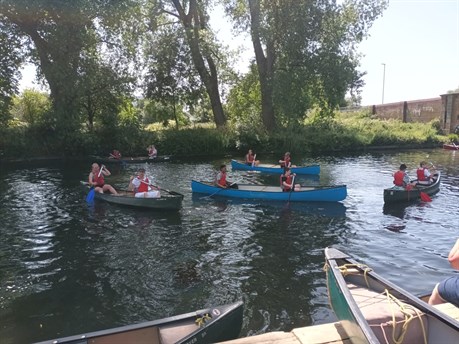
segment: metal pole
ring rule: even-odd
[[[384,98],[385,82],[385,71],[386,65],[385,63],[381,63],[383,66],[383,77],[382,92],[382,104],[384,104]]]

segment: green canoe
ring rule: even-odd
[[[349,338],[352,343],[368,343],[372,344],[383,343],[459,343],[459,322],[415,296],[373,272],[370,268],[353,260],[344,253],[332,248],[325,248],[326,262],[325,266],[329,299],[332,308]]]
[[[161,198],[135,198],[133,192],[117,190],[118,195],[114,195],[107,193],[100,193],[96,192],[94,195],[95,199],[104,201],[109,203],[140,208],[163,210],[180,210],[182,206],[182,201],[185,195],[169,190],[161,189]],[[81,181],[81,184],[84,188],[86,192],[89,192],[89,187],[87,182]]]

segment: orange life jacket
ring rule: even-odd
[[[394,179],[393,183],[397,186],[399,186],[403,187],[405,185],[404,180],[405,172],[401,171],[398,171],[394,173]]]

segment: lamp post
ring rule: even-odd
[[[385,73],[386,65],[385,63],[381,63],[383,66],[383,75],[382,92],[382,104],[384,104],[384,98],[385,82]]]

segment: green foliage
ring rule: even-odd
[[[22,94],[13,98],[13,103],[10,112],[15,118],[27,123],[32,127],[37,126],[48,126],[51,119],[51,102],[47,93],[42,92],[32,89],[25,89]]]

